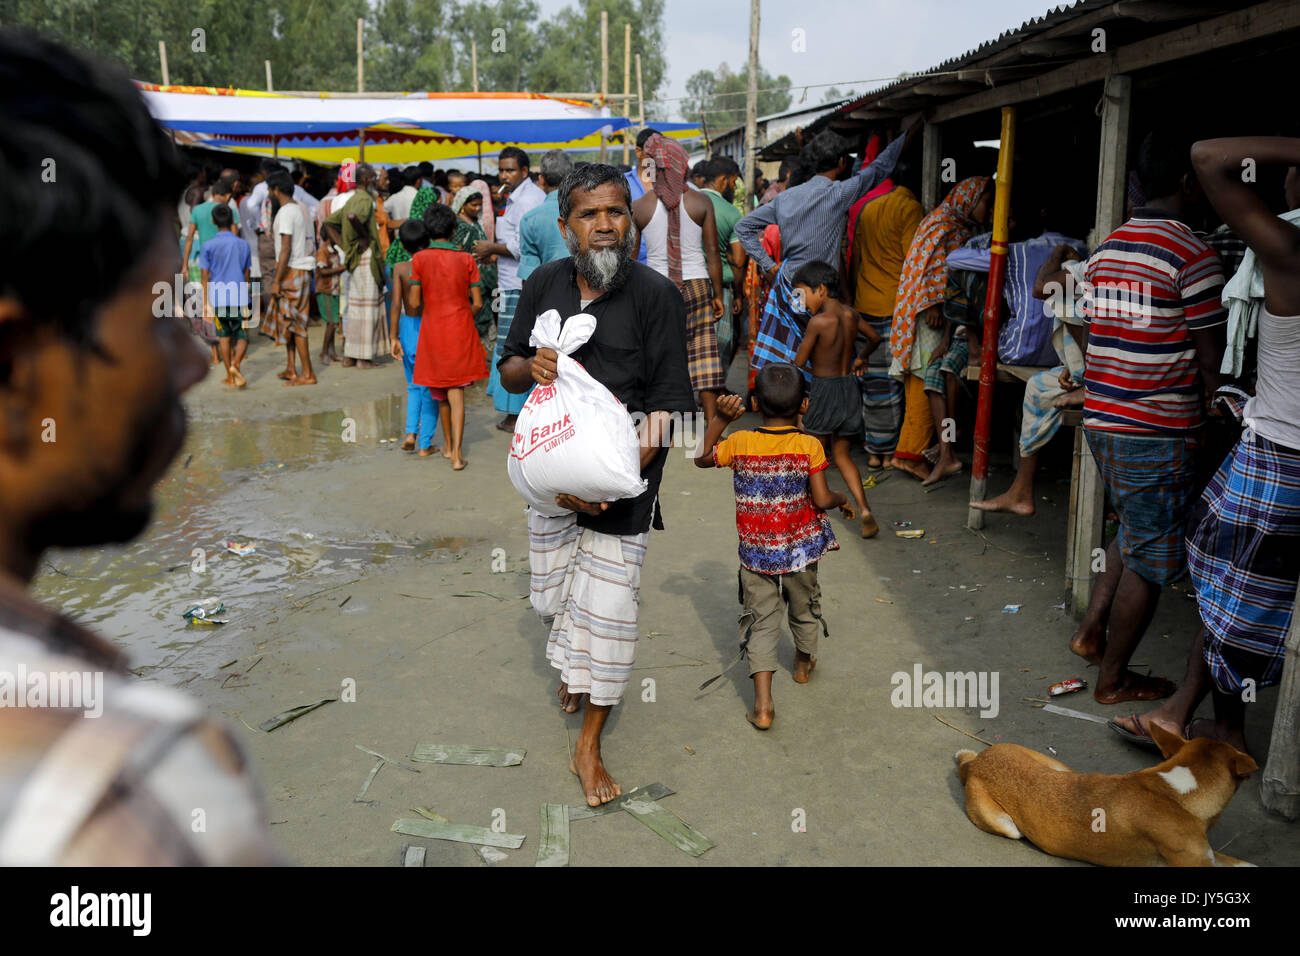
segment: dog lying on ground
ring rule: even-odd
[[[966,813],[979,829],[1013,839],[1026,838],[1049,854],[1109,866],[1245,866],[1252,865],[1212,850],[1206,835],[1230,801],[1242,781],[1259,768],[1254,759],[1225,743],[1206,739],[1187,741],[1151,722],[1147,726],[1166,759],[1157,766],[1124,775],[1078,773],[1049,756],[1012,744],[996,744],[978,754],[966,749],[954,755],[966,794]]]

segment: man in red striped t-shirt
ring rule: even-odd
[[[1190,143],[1152,132],[1141,145],[1137,170],[1149,202],[1099,245],[1087,263],[1085,297],[1088,318],[1084,418],[1085,433],[1111,502],[1119,515],[1119,532],[1107,550],[1084,621],[1071,640],[1071,649],[1101,668],[1093,696],[1101,703],[1160,699],[1174,692],[1172,681],[1132,673],[1127,666],[1153,615],[1162,585],[1173,583],[1185,573],[1184,522],[1195,493],[1195,452],[1203,419],[1203,390],[1217,386],[1226,314],[1219,301],[1224,278],[1218,255],[1196,236],[1184,218],[1202,198],[1190,161]]]

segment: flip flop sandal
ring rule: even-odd
[[[1159,745],[1147,734],[1137,734],[1121,725],[1113,718],[1105,724],[1108,728],[1132,744],[1160,753]],[[1140,729],[1143,725],[1138,713],[1131,713],[1128,717]]]

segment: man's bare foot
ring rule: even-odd
[[[288,386],[304,386],[317,384],[317,380],[314,375],[305,377],[296,375],[292,378],[284,382],[283,385]]]
[[[879,469],[883,467],[883,462],[882,457],[871,452],[868,456],[867,465],[868,469]]]
[[[761,709],[756,705],[754,710],[746,714],[746,720],[758,730],[767,730],[772,726],[774,719],[774,707],[770,706]]]
[[[1035,508],[1032,498],[1026,499],[1014,496],[1009,491],[989,500],[969,503],[972,508],[983,511],[1011,513],[1023,516],[1034,516]]]
[[[796,649],[793,673],[793,678],[795,682],[803,684],[808,682],[816,665],[816,660],[804,652]]]
[[[1100,681],[1094,691],[1094,699],[1100,704],[1113,704],[1131,701],[1147,701],[1163,699],[1172,695],[1178,689],[1173,682],[1161,677],[1150,677],[1126,671],[1118,685],[1113,687],[1103,687]]]
[[[1081,627],[1071,637],[1069,641],[1070,651],[1083,658],[1089,663],[1100,667],[1106,648],[1106,643],[1104,631],[1087,629]]]
[[[1059,408],[1080,407],[1084,405],[1085,399],[1084,389],[1078,389],[1073,391],[1066,393],[1053,401],[1053,406]]]
[[[925,465],[920,462],[896,457],[893,463],[893,468],[910,475],[920,481],[925,482],[929,476],[930,470]]]
[[[284,380],[289,380],[297,376],[294,369],[287,369],[277,374],[277,378]]]
[[[327,366],[331,363],[331,359],[328,353],[323,351],[318,354],[318,361],[322,366]]]
[[[570,771],[579,777],[589,806],[598,806],[608,802],[622,795],[621,787],[616,783],[604,768],[598,744],[587,748],[580,739],[571,760]]]
[[[406,451],[411,451],[415,449],[417,439],[417,435],[414,433],[409,433],[404,436],[404,439],[401,445],[401,450]]]
[[[870,512],[866,512],[860,517],[861,533],[862,538],[869,539],[878,535],[879,531],[879,526]]]
[[[452,468],[456,471],[464,470],[468,463],[462,458],[455,456],[452,459]]]
[[[926,461],[933,465],[939,460],[941,454],[942,448],[940,444],[936,443],[923,451],[922,454]]]
[[[557,695],[560,699],[561,709],[567,713],[576,713],[581,705],[582,693],[570,693],[566,683],[562,681],[557,691]]]
[[[230,375],[236,387],[243,388],[247,386],[247,381],[237,366],[230,369]]]
[[[360,359],[356,361],[356,367],[360,369],[371,369],[376,367],[376,363],[369,360]]]
[[[221,383],[227,386],[234,387],[236,383],[229,371],[228,373]]]
[[[344,357],[339,363],[344,367],[353,367],[357,364],[356,360],[350,357]]]
[[[1133,714],[1113,718],[1111,721],[1135,736],[1151,739],[1149,727],[1153,724],[1157,725],[1169,732],[1179,735],[1183,735],[1183,728],[1173,721],[1163,718],[1160,709],[1143,715]]]
[[[962,463],[958,460],[954,460],[946,463],[942,461],[936,464],[928,476],[922,482],[923,486],[929,486],[961,472],[963,468]]]
[[[892,469],[894,466],[894,457],[891,455],[885,455],[882,460],[882,468],[887,469]]]
[[[441,452],[443,457],[448,460],[451,460],[453,457],[449,448],[444,447]]]
[[[1175,731],[1188,740],[1199,738],[1205,738],[1224,742],[1244,753],[1250,754],[1242,729],[1227,726],[1215,721],[1204,718],[1196,718],[1188,722],[1185,728]]]

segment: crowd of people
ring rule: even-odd
[[[250,179],[219,170],[206,190],[192,183],[181,206],[182,250],[205,288],[237,276],[261,278],[262,330],[286,348],[285,384],[316,382],[305,341],[312,283],[326,335],[318,361],[368,369],[386,352],[402,362],[408,386],[406,449],[431,456],[440,424],[443,456],[464,469],[465,387],[486,378],[501,431],[509,433],[533,385],[555,371],[537,367],[526,337],[544,302],[600,315],[597,335],[581,354],[632,412],[683,414],[725,425],[746,408],[763,413],[765,438],[699,462],[736,468],[744,570],[783,579],[807,571],[835,540],[817,521],[792,536],[783,558],[745,563],[745,516],[771,506],[761,493],[741,495],[741,473],[765,455],[793,453],[785,431],[815,438],[816,455],[797,442],[810,509],[836,503],[864,539],[879,534],[859,470],[902,472],[930,486],[963,470],[957,446],[967,370],[981,353],[995,182],[985,169],[943,185],[933,210],[922,207],[914,125],[886,145],[874,137],[857,150],[836,132],[821,132],[781,166],[777,181],[751,184],[761,202],[746,215],[735,200],[741,171],[729,156],[713,156],[691,165],[681,143],[648,127],[637,134],[635,167],[579,163],[560,150],[545,154],[536,173],[525,149],[502,149],[494,178],[416,166],[383,170],[348,162],[319,202],[305,188],[307,173],[266,160]],[[1276,681],[1299,562],[1286,548],[1300,532],[1294,400],[1274,384],[1298,359],[1278,279],[1268,285],[1269,230],[1294,230],[1283,220],[1258,221],[1264,201],[1225,187],[1200,146],[1194,171],[1189,143],[1157,131],[1144,139],[1129,184],[1126,224],[1109,236],[1095,236],[1031,178],[1015,197],[996,353],[1002,363],[1040,368],[1026,382],[1016,477],[1008,491],[973,506],[1029,518],[1040,456],[1071,406],[1077,408],[1119,526],[1071,649],[1100,668],[1093,695],[1105,704],[1169,698],[1157,712],[1116,718],[1111,727],[1133,741],[1150,744],[1146,720],[1190,735],[1193,708],[1213,687],[1219,720],[1205,729],[1243,746],[1241,712],[1225,695]],[[561,698],[571,711],[585,693],[595,711],[622,696],[636,603],[602,588],[579,588],[605,627],[576,626],[571,598],[578,555],[621,563],[633,579],[658,510],[653,498],[636,505],[572,502],[577,521],[533,529],[535,601],[553,628],[547,656],[562,670]],[[1128,669],[1163,588],[1185,574],[1189,560],[1205,623],[1182,687]],[[238,300],[208,306],[195,326],[236,388],[246,348]],[[1219,393],[1223,408],[1244,416],[1245,436],[1211,482],[1202,436],[1209,396],[1229,381],[1247,389]],[[819,601],[815,573],[798,587],[777,589],[799,631],[799,665],[812,668],[807,609]],[[644,302],[662,301],[668,287],[682,352],[645,329]],[[608,298],[629,283],[631,262],[669,283],[615,308]],[[621,352],[665,355],[659,387],[618,366]],[[613,792],[600,767],[598,718],[578,751],[590,758],[589,795]],[[773,617],[771,595],[752,579],[744,603],[768,643]],[[755,727],[771,726],[770,681],[756,685]],[[727,377],[739,352],[747,357],[747,385],[733,393]],[[821,471],[834,464],[846,491],[830,492]],[[745,636],[751,662],[771,656],[757,653],[752,624]],[[578,195],[583,197],[584,230],[572,218]],[[1286,195],[1288,209],[1300,196],[1292,177]],[[333,351],[341,317],[343,358]]]
[[[559,706],[585,715],[571,763],[592,806],[622,793],[601,759],[601,735],[612,706],[623,698],[636,654],[640,574],[651,530],[665,526],[659,491],[673,420],[713,401],[696,465],[734,471],[742,647],[754,684],[753,727],[771,727],[780,617],[788,616],[795,639],[794,681],[811,680],[823,621],[816,568],[838,546],[825,511],[837,508],[872,531],[851,454],[861,426],[868,468],[936,460],[906,472],[939,481],[951,466],[954,353],[978,351],[978,278],[988,265],[989,178],[979,173],[954,183],[927,214],[908,183],[911,130],[882,149],[868,145],[855,163],[847,141],[821,133],[790,166],[749,216],[729,212],[739,170],[720,157],[689,169],[679,145],[649,129],[639,136],[634,170],[545,155],[536,184],[524,150],[503,152],[500,181],[347,163],[318,201],[307,171],[266,162],[250,175],[219,169],[186,179],[176,151],[121,71],[41,39],[0,30],[0,81],[28,92],[0,107],[7,135],[0,192],[17,228],[1,232],[5,337],[0,494],[10,512],[0,527],[0,670],[11,673],[100,673],[106,685],[98,720],[71,706],[2,708],[0,859],[4,864],[240,864],[280,862],[240,741],[178,690],[133,681],[122,650],[26,594],[47,549],[127,542],[149,525],[154,486],[183,446],[183,396],[217,362],[237,389],[252,325],[286,348],[285,383],[306,386],[316,379],[306,336],[314,305],[328,333],[317,362],[366,369],[386,352],[401,359],[412,395],[408,445],[429,452],[437,418],[453,465],[463,466],[464,386],[492,375],[503,403],[557,379],[556,352],[529,344],[539,315],[591,313],[597,328],[573,356],[638,418],[645,492],[632,499],[594,503],[559,494],[565,517],[528,516],[532,603],[549,629],[546,657],[560,671]],[[1024,494],[1062,398],[1082,398],[1083,427],[1119,523],[1071,649],[1099,665],[1098,702],[1164,701],[1155,709],[1111,722],[1131,740],[1150,746],[1152,727],[1223,739],[1245,751],[1244,704],[1281,675],[1300,558],[1300,139],[1260,137],[1189,142],[1155,131],[1140,141],[1126,222],[1088,247],[1044,214],[1011,249],[998,354],[1038,354],[1045,378],[1026,390],[1021,472],[988,509],[1025,517]],[[1181,686],[1127,669],[1163,587],[1190,571],[1201,622]],[[158,297],[157,281],[179,265],[203,292],[197,310]],[[1241,178],[1246,164],[1287,171],[1278,197]],[[1227,454],[1206,461],[1208,415],[1236,431]],[[750,358],[744,397],[725,376],[743,345]],[[99,240],[69,275],[64,253],[89,235]],[[750,405],[763,425],[725,434]],[[829,463],[839,466],[849,493],[829,488]],[[1196,707],[1213,694],[1214,719],[1194,721]],[[195,350],[177,315],[213,350]],[[195,805],[220,808],[192,827]],[[53,150],[58,179],[40,179]],[[55,420],[59,441],[39,438]]]

